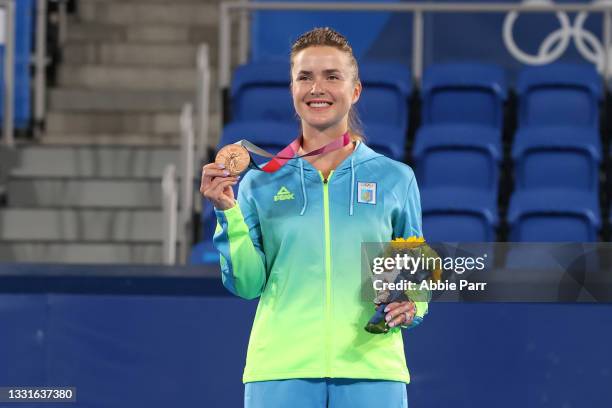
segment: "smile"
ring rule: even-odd
[[[307,105],[312,108],[325,108],[331,106],[332,104],[331,102],[323,101],[310,101],[312,102],[307,102]]]

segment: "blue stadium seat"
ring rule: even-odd
[[[405,132],[394,126],[377,125],[369,125],[364,127],[365,139],[365,143],[375,151],[393,159],[400,161],[403,161],[405,156],[406,136]]]
[[[569,127],[531,127],[523,128],[516,133],[512,154],[515,165],[515,181],[517,190],[540,188],[572,188],[591,191],[598,191],[599,183],[599,164],[601,160],[601,145],[598,131],[592,128]]]
[[[288,63],[257,62],[243,65],[237,68],[234,73],[231,86],[232,114],[232,121],[280,121],[289,122],[297,120],[293,106],[290,89],[290,68]]]
[[[597,197],[595,193],[564,189],[540,189],[537,190],[515,192],[511,198],[508,214],[508,221],[510,228],[510,241],[519,242],[592,242],[597,241],[597,233],[601,224],[601,219]]]
[[[213,244],[212,239],[199,242],[192,247],[188,262],[190,265],[213,264],[219,264],[219,253],[216,249]]]
[[[429,242],[490,242],[495,241],[496,237],[495,229],[498,224],[496,195],[487,191],[469,189],[453,188],[421,189],[423,232],[425,239]]]
[[[212,240],[215,230],[217,222],[216,217],[212,203],[205,199],[203,199],[202,204],[202,211],[200,215],[201,225],[201,233],[200,235],[202,240]]]
[[[501,129],[503,121],[503,104],[507,97],[507,87],[505,75],[502,69],[493,65],[460,63],[432,65],[425,70],[422,85],[423,99],[422,124],[444,124],[457,123],[486,125]]]
[[[36,1],[32,0],[20,0],[15,2],[16,6],[15,13],[16,22],[15,31],[14,104],[14,125],[16,129],[27,129],[31,121],[31,92],[30,63],[33,46],[34,30],[34,18]],[[0,47],[0,121],[3,122],[4,108],[4,70],[5,48],[3,43]]]
[[[519,126],[559,126],[566,125],[599,128],[599,110],[598,103],[602,96],[601,80],[595,68],[591,65],[566,64],[557,63],[546,66],[524,68],[518,77],[517,90],[519,97]]]
[[[401,64],[383,63],[360,63],[359,74],[363,89],[360,99],[356,105],[361,119],[366,126],[381,124],[397,127],[401,131],[406,133],[409,125],[409,99],[412,91],[410,70]]]
[[[223,130],[218,148],[230,143],[234,143],[242,139],[246,139],[271,153],[276,153],[286,146],[299,135],[299,125],[296,123],[285,123],[270,121],[250,121],[248,122],[234,122],[227,125]],[[258,162],[259,158],[257,156],[253,158]],[[267,158],[262,161],[267,161]]]
[[[488,190],[496,194],[498,186],[499,162],[502,156],[501,137],[500,132],[494,128],[483,126],[455,125],[428,125],[419,129],[413,150],[416,172],[419,185],[425,188],[434,187],[461,187]]]
[[[238,67],[234,73],[231,89],[232,107],[232,121],[271,120],[289,122],[297,120],[290,92],[290,67],[288,63],[270,62],[255,62]],[[360,100],[356,105],[362,120],[366,125],[381,124],[396,126],[406,132],[408,124],[408,106],[411,89],[411,80],[410,71],[402,65],[397,64],[365,63],[360,65],[360,77],[364,89]]]

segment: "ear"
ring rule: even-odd
[[[362,89],[362,85],[360,81],[357,81],[354,88],[353,93],[352,103],[355,104],[359,100],[361,93]]]

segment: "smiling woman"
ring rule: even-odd
[[[394,238],[421,237],[421,212],[418,188],[412,168],[373,151],[365,144],[354,108],[362,92],[357,63],[346,38],[330,28],[316,28],[302,35],[291,49],[291,91],[294,107],[301,120],[302,134],[290,146],[294,155],[273,173],[248,171],[240,183],[237,201],[231,188],[239,181],[228,169],[214,163],[204,166],[200,192],[214,204],[218,222],[214,243],[220,254],[223,284],[234,294],[249,299],[261,296],[250,338],[243,380],[245,384],[245,407],[250,408],[334,408],[407,407],[406,383],[410,381],[400,328],[410,328],[419,324],[428,310],[427,302],[408,300],[379,305],[377,311],[385,315],[387,334],[373,334],[364,329],[375,307],[371,299],[362,299],[363,282],[361,276],[360,254],[362,242],[388,242]]]
[[[348,41],[341,34],[326,28],[313,30],[301,36],[292,46],[290,58],[291,65],[292,91],[295,109],[304,122],[306,112],[303,108],[304,103],[313,108],[322,108],[336,104],[342,104],[336,107],[337,112],[345,112],[348,105],[348,129],[352,140],[363,140],[363,133],[361,123],[353,104],[358,101],[362,88],[359,78],[358,65]],[[318,100],[316,96],[324,96]],[[325,91],[331,92],[326,96]]]

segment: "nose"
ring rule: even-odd
[[[323,93],[324,93],[324,91],[319,81],[320,80],[314,80],[311,88],[310,93],[312,95],[319,95]]]

